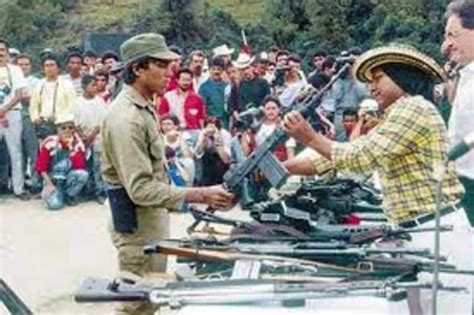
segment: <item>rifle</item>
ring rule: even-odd
[[[236,165],[232,165],[230,169],[225,173],[223,179],[224,185],[229,191],[238,192],[244,180],[253,172],[258,169],[263,172],[267,179],[273,187],[280,188],[285,182],[289,175],[285,168],[276,158],[272,153],[276,146],[289,138],[280,127],[277,127],[273,133],[265,139],[263,143],[243,161]],[[318,92],[311,93],[303,100],[298,109],[299,112],[306,118],[310,117],[319,105],[323,96],[350,66],[349,64],[345,64],[342,68],[331,80],[329,83]]]
[[[206,211],[202,211],[194,207],[189,207],[189,211],[193,216],[195,221],[187,230],[188,234],[194,232],[199,223],[203,222],[226,225],[234,227],[236,231],[243,235],[234,234],[231,239],[244,239],[260,241],[272,241],[291,240],[305,242],[339,240],[344,241],[349,244],[363,244],[370,243],[378,239],[398,237],[403,238],[409,238],[410,234],[414,233],[433,232],[435,228],[418,228],[404,229],[385,224],[373,225],[333,225],[326,224],[316,225],[311,231],[306,234],[301,233],[297,231],[290,231],[291,227],[287,227],[287,230],[278,228],[278,225],[255,223],[224,218],[221,216]],[[445,225],[440,228],[441,232],[452,231],[453,225]],[[291,232],[290,237],[282,237],[285,231]],[[262,235],[267,237],[268,238],[261,237]]]
[[[175,249],[187,249],[192,248],[202,255],[203,250],[215,251],[230,255],[237,254],[251,254],[279,256],[289,257],[317,261],[324,261],[353,260],[353,258],[361,259],[373,255],[387,254],[390,255],[399,255],[403,254],[407,255],[418,256],[425,258],[432,259],[433,257],[428,249],[396,248],[372,248],[365,246],[359,246],[349,245],[343,242],[338,241],[324,242],[274,242],[262,243],[240,242],[231,242],[226,244],[222,244],[217,241],[212,241],[204,242],[194,247],[192,242],[187,244],[181,242],[167,241],[162,241],[155,245],[155,249],[159,250],[164,248],[166,250],[174,246]],[[149,248],[146,248],[147,253],[152,253],[153,247]]]
[[[33,314],[27,306],[19,297],[6,283],[3,279],[0,279],[0,300],[5,306],[11,314],[28,315]]]
[[[195,260],[213,261],[220,260],[230,262],[234,262],[238,260],[259,261],[282,263],[311,268],[318,268],[318,273],[324,274],[330,276],[355,276],[353,275],[364,276],[369,275],[373,272],[364,270],[360,270],[324,263],[302,259],[274,255],[247,253],[229,252],[225,252],[217,250],[194,248],[187,248],[168,242],[164,241],[157,244],[144,247],[144,254],[153,254],[155,253],[167,255],[171,255],[188,258]]]
[[[308,299],[331,298],[337,298],[351,296],[372,296],[384,298],[393,301],[399,301],[406,298],[406,290],[410,288],[419,288],[423,289],[430,288],[432,284],[415,282],[407,283],[401,283],[395,280],[383,281],[358,281],[354,282],[325,284],[315,283],[291,283],[266,280],[226,280],[204,281],[174,282],[161,286],[155,286],[151,284],[128,283],[112,280],[88,278],[84,281],[74,295],[76,302],[150,302],[158,306],[168,306],[175,309],[190,305],[217,305],[261,303],[268,301],[303,301]],[[465,287],[445,286],[439,284],[440,289],[453,292],[466,292]]]

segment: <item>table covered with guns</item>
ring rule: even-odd
[[[295,189],[277,194],[270,199],[252,204],[245,202],[250,219],[246,221],[234,220],[190,206],[189,210],[196,221],[187,229],[189,238],[183,239],[169,239],[143,248],[146,255],[164,254],[178,257],[178,261],[183,267],[176,272],[177,281],[164,284],[135,282],[130,280],[89,278],[82,283],[75,295],[76,302],[133,302],[140,301],[173,308],[179,308],[190,305],[254,305],[276,300],[288,306],[304,305],[304,301],[358,296],[367,296],[394,301],[404,300],[410,287],[431,290],[434,284],[417,281],[417,275],[421,272],[434,272],[436,262],[436,272],[457,274],[461,277],[474,275],[474,270],[462,270],[449,263],[449,258],[422,248],[408,248],[402,244],[415,233],[434,233],[435,228],[419,228],[403,229],[388,224],[382,208],[382,198],[380,192],[371,185],[353,179],[333,177],[329,179],[313,179],[299,183]],[[242,162],[231,168],[224,177],[225,187],[238,195],[242,193],[242,184],[256,172],[262,172],[273,188],[280,189],[289,175],[283,166],[271,153],[275,146],[285,141],[286,137],[281,129],[277,128],[274,133]],[[310,93],[299,108],[304,117],[310,117],[325,91],[338,78],[337,74],[327,87],[317,93]],[[437,291],[453,291],[464,294],[466,288],[436,282]],[[440,225],[439,232],[449,231],[453,227]]]

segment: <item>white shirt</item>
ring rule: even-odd
[[[306,82],[302,80],[298,80],[300,81],[289,83],[285,83],[284,89],[282,89],[278,96],[281,103],[284,108],[286,108],[292,106],[298,96],[307,86]]]
[[[18,66],[10,64],[5,65],[7,66],[0,67],[0,107],[2,107],[8,103],[14,98],[16,91],[26,88],[26,82],[24,78],[23,74],[21,70]],[[19,102],[10,109],[21,109],[21,102]]]
[[[184,107],[185,101],[187,97],[187,93],[181,91],[179,87],[171,91],[165,93],[164,96],[168,102],[169,103],[169,107],[170,113],[178,118],[180,122],[180,127],[183,129],[187,128],[186,127],[186,121],[184,115]]]
[[[255,136],[255,141],[257,146],[259,146],[263,143],[265,139],[273,133],[277,125],[278,124],[270,124],[262,123],[262,124],[259,129]],[[292,148],[296,147],[296,141],[292,138],[291,138],[285,142],[285,147],[288,148]]]
[[[88,132],[96,127],[100,127],[104,118],[106,114],[107,110],[106,104],[100,96],[96,96],[92,99],[87,99],[81,96],[77,100],[77,104],[75,108],[75,113],[74,113],[76,125],[81,127],[84,132]],[[100,133],[96,136],[93,147],[97,151],[101,151],[101,146]]]
[[[200,77],[193,76],[193,88],[196,93],[198,92],[201,85],[208,80],[210,76],[209,72],[203,72]]]
[[[454,101],[448,125],[448,129],[451,145],[454,145],[458,143],[467,135],[474,132],[474,125],[473,121],[474,115],[474,61],[464,67],[460,72],[460,76]],[[459,175],[474,179],[474,150],[471,151],[457,160],[456,162],[457,171]]]
[[[70,74],[66,74],[62,77],[70,81],[73,85],[75,92],[78,97],[82,95],[83,92],[81,80],[82,80],[82,77],[80,75],[79,77],[74,79],[72,78],[71,78]]]
[[[33,90],[40,80],[36,77],[32,75],[31,75],[26,78],[27,92],[29,97],[30,96],[31,96]]]

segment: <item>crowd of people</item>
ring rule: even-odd
[[[272,132],[279,123],[282,115],[298,103],[305,94],[314,93],[323,88],[346,62],[352,62],[362,52],[357,47],[333,56],[320,52],[313,53],[313,70],[306,76],[301,67],[301,59],[297,54],[275,47],[252,55],[241,51],[233,61],[234,50],[224,45],[214,48],[210,56],[197,49],[186,56],[179,47],[170,47],[179,56],[170,63],[166,92],[154,97],[156,115],[161,118],[157,126],[164,136],[169,179],[176,186],[198,186],[222,183],[222,177],[232,163],[241,161]],[[99,57],[94,51],[79,52],[74,50],[62,61],[49,48],[41,53],[38,76],[32,74],[32,57],[11,47],[7,41],[0,40],[0,85],[3,89],[3,104],[11,104],[0,113],[2,136],[0,143],[0,192],[4,194],[12,193],[22,201],[40,195],[48,209],[57,209],[86,200],[94,199],[101,204],[107,199],[100,173],[101,135],[100,126],[109,104],[115,99],[123,83],[122,72],[123,66],[118,55],[108,50]],[[346,71],[325,95],[315,118],[315,127],[332,139],[346,140],[369,130],[366,117],[378,118],[377,105],[373,103],[369,110],[361,102],[371,102],[367,87],[353,78],[351,71]],[[294,157],[297,150],[296,141],[290,140],[274,152],[281,161]],[[246,121],[246,112],[257,108],[252,124]]]
[[[448,250],[451,262],[461,268],[472,269],[474,210],[474,169],[472,152],[448,167],[441,178],[437,172],[446,160],[449,147],[468,136],[472,137],[474,38],[474,3],[469,0],[456,0],[448,7],[444,41],[440,48],[450,59],[443,70],[435,60],[410,46],[390,45],[363,52],[356,47],[333,55],[320,52],[313,53],[313,69],[306,75],[302,69],[300,56],[277,46],[256,53],[237,52],[225,45],[214,48],[210,55],[196,49],[187,55],[178,47],[167,47],[163,36],[151,33],[134,36],[121,44],[121,58],[110,51],[99,57],[93,51],[69,53],[65,61],[65,74],[60,74],[61,62],[50,49],[41,54],[41,80],[31,74],[31,58],[11,48],[7,41],[0,40],[0,149],[0,183],[3,192],[11,192],[22,201],[38,194],[48,209],[55,210],[91,198],[102,204],[108,196],[113,222],[112,240],[118,251],[120,269],[143,276],[150,272],[166,272],[166,259],[161,255],[143,256],[143,246],[167,237],[169,230],[168,210],[185,210],[187,203],[203,203],[216,210],[230,209],[236,195],[250,195],[249,203],[265,197],[269,182],[258,171],[246,179],[250,191],[227,192],[222,185],[224,175],[233,163],[243,162],[279,126],[288,136],[288,141],[274,148],[274,153],[291,175],[324,176],[330,172],[365,178],[378,175],[382,189],[385,212],[390,223],[404,228],[425,227],[433,223],[436,206],[436,183],[441,182],[443,204],[440,210],[443,222],[453,225],[453,230],[442,233],[442,250]],[[472,309],[472,295],[453,294],[441,302],[443,312],[466,314]],[[412,308],[419,307],[429,314],[430,298],[419,292],[409,292],[410,309],[414,315],[424,312]],[[294,108],[319,94],[319,105],[307,120]],[[151,306],[139,304],[126,306],[121,314],[151,314]],[[421,233],[408,242],[415,247],[432,247],[431,235]],[[472,290],[472,280],[466,277],[455,281]],[[312,156],[297,156],[301,147],[312,148]]]

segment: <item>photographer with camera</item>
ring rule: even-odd
[[[343,115],[343,123],[346,130],[346,134],[350,141],[354,140],[360,136],[365,135],[376,126],[379,124],[381,115],[379,111],[378,105],[375,100],[371,99],[365,99],[359,106],[359,111],[355,113],[355,120],[349,115],[346,114],[349,112],[355,112],[351,109],[346,110]]]
[[[197,158],[197,162],[201,164],[202,173],[198,179],[198,185],[205,186],[223,183],[222,182],[223,174],[228,170],[231,160],[231,134],[223,128],[219,118],[210,116],[204,121],[204,127],[199,135],[195,148],[195,157]]]
[[[307,87],[307,83],[304,77],[301,73],[301,60],[298,55],[294,54],[289,56],[288,62],[287,66],[277,67],[275,78],[275,94],[278,95],[279,100],[284,108],[290,107],[295,101],[300,93]]]
[[[343,125],[343,113],[345,109],[350,108],[356,109],[362,100],[369,97],[369,92],[364,84],[354,79],[352,71],[352,66],[347,71],[332,87],[332,91],[335,102],[335,112],[334,123],[336,130],[336,137],[338,141],[344,141],[348,139]],[[349,52],[345,52],[341,53],[341,57],[337,58],[336,63],[336,71],[340,69],[344,64],[348,63],[352,64],[361,53],[360,49],[356,48],[352,48]]]

